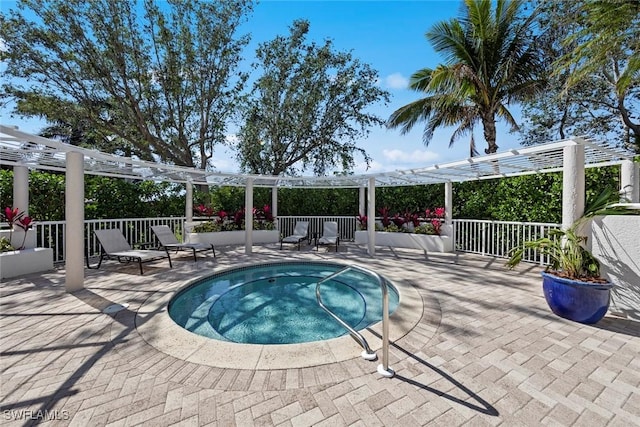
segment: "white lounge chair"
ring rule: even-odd
[[[166,225],[157,225],[151,227],[159,242],[162,248],[177,250],[185,250],[193,252],[194,261],[197,261],[196,253],[198,252],[211,250],[215,259],[215,249],[213,244],[197,243],[180,243],[170,228]]]
[[[172,269],[172,264],[168,250],[161,251],[157,250],[133,250],[119,229],[104,229],[102,230],[95,230],[94,233],[98,240],[102,249],[100,259],[96,268],[100,268],[103,259],[116,259],[120,262],[126,263],[131,262],[138,262],[141,276],[143,273],[142,263],[145,262],[166,258],[169,260],[169,264]]]
[[[301,246],[301,242],[306,239],[310,244],[309,229],[309,222],[305,221],[300,221],[296,223],[294,229],[293,234],[283,238],[280,240],[281,245],[280,249],[282,249],[283,243],[288,243],[297,244],[300,251]]]
[[[337,222],[331,221],[327,221],[323,223],[323,229],[322,236],[316,240],[316,248],[317,250],[319,245],[335,245],[336,251],[337,253],[339,243],[338,226]]]

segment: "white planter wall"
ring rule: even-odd
[[[221,232],[195,233],[188,233],[187,236],[188,242],[193,243],[201,243],[212,244],[221,246],[230,245],[245,245],[245,231],[223,231]],[[254,230],[252,233],[253,243],[258,244],[277,243],[280,239],[280,232],[277,230]]]
[[[0,237],[11,238],[11,244],[14,248],[18,248],[22,245],[24,237],[24,230],[17,228],[12,232],[8,229],[4,230],[0,230]],[[36,230],[29,230],[27,233],[26,239],[24,243],[24,248],[27,249],[34,248],[36,245]]]
[[[0,253],[0,278],[5,279],[27,274],[45,271],[53,269],[53,250],[50,248],[35,248],[36,244],[36,234],[35,230],[28,230],[24,245],[24,249],[17,251],[12,251]],[[13,247],[18,248],[23,244],[24,234],[24,230],[20,229],[15,229],[12,234],[9,230],[0,230],[0,237],[11,238],[11,243]]]
[[[45,271],[53,269],[53,250],[49,248],[31,248],[18,251],[13,251],[0,253],[0,277],[3,279],[10,278],[22,275],[27,274]]]
[[[630,216],[613,215],[609,216],[597,217],[591,222],[591,237],[588,242],[595,257],[601,262],[601,274],[615,285],[612,289],[610,311],[626,316],[631,319],[640,321],[640,216]]]
[[[453,252],[453,241],[451,237],[446,235],[430,235],[406,233],[394,232],[375,232],[375,246],[385,246],[401,248],[417,249],[424,250],[428,252]],[[368,243],[368,231],[355,231],[355,243],[364,245]]]

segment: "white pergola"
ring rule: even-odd
[[[28,212],[28,169],[37,169],[66,172],[66,208],[67,234],[66,289],[71,291],[83,288],[84,276],[83,252],[84,248],[84,174],[131,179],[184,183],[187,191],[185,214],[188,220],[192,217],[192,185],[245,187],[245,206],[253,206],[253,187],[272,187],[274,215],[277,215],[277,188],[358,188],[360,192],[360,212],[364,212],[366,190],[370,254],[375,255],[375,187],[445,184],[445,221],[451,222],[452,183],[559,171],[563,171],[563,206],[562,219],[563,227],[568,227],[583,214],[584,206],[584,171],[586,167],[597,167],[621,164],[621,198],[639,203],[639,170],[631,152],[583,137],[579,137],[441,164],[383,173],[322,177],[307,176],[289,177],[217,172],[133,159],[104,153],[71,145],[23,132],[12,126],[0,125],[0,164],[14,167],[14,206],[23,211]],[[246,209],[246,252],[251,254],[253,244],[251,234],[253,221],[251,209]]]

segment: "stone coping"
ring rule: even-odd
[[[311,367],[339,362],[359,357],[362,349],[356,341],[349,335],[323,341],[293,344],[267,345],[233,343],[204,337],[188,331],[175,323],[168,314],[168,303],[181,290],[208,275],[177,283],[173,292],[155,292],[140,307],[135,316],[135,323],[137,331],[146,342],[161,352],[185,361],[218,368],[268,370]],[[382,273],[398,291],[400,297],[398,307],[390,316],[389,337],[390,341],[395,341],[403,337],[417,325],[423,314],[423,302],[419,293],[408,281],[387,273]],[[382,321],[360,332],[374,351],[382,348]],[[227,268],[218,272],[232,270],[245,266],[256,265],[253,263],[246,263]]]

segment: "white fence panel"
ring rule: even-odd
[[[508,258],[511,250],[516,247],[522,247],[525,241],[538,239],[542,237],[548,237],[549,229],[561,229],[561,224],[553,223],[536,223],[459,219],[453,219],[455,246],[455,251],[474,253],[482,255],[504,258]],[[548,257],[544,257],[534,250],[526,250],[522,260],[545,265],[549,263]]]

